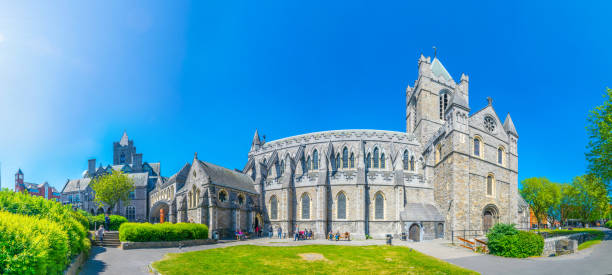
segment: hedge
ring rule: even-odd
[[[208,227],[202,224],[184,223],[179,223],[175,224],[169,223],[158,224],[142,223],[125,223],[120,226],[119,230],[120,240],[123,242],[129,241],[134,242],[168,241],[174,241],[198,239],[208,239]]]
[[[55,201],[44,199],[43,197],[33,196],[23,193],[13,192],[6,189],[0,192],[0,211],[6,211],[12,213],[48,219],[57,223],[61,226],[63,231],[67,233],[69,245],[70,255],[74,256],[85,250],[85,241],[87,232],[83,216],[72,210],[70,205],[64,205]]]
[[[610,220],[605,223],[605,227],[610,228],[608,229],[612,229],[612,220]]]
[[[520,258],[525,258],[531,256],[538,256],[542,253],[544,245],[544,241],[542,237],[532,232],[520,231],[516,229],[514,224],[505,224],[499,223],[492,228],[487,235],[488,241],[488,247],[491,254],[507,257]]]
[[[88,221],[88,226],[89,230],[96,230],[100,227],[99,226],[104,224],[105,219],[105,215],[101,214],[94,216],[90,214],[86,214],[86,218]],[[116,231],[117,231],[122,223],[128,222],[127,218],[117,215],[109,215],[110,223],[110,228],[107,230]],[[86,213],[88,212],[82,211]]]

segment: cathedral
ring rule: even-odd
[[[379,130],[336,130],[303,134],[266,142],[255,132],[246,164],[242,170],[232,170],[198,159],[197,154],[178,171],[168,178],[160,176],[159,163],[144,163],[126,134],[114,147],[114,165],[95,169],[95,159],[81,179],[68,181],[62,193],[63,200],[70,204],[76,194],[87,194],[87,203],[81,207],[94,213],[96,206],[90,206],[93,196],[88,184],[93,177],[119,169],[137,180],[136,193],[128,205],[119,205],[116,210],[129,216],[130,220],[157,222],[191,222],[208,224],[211,236],[232,237],[235,230],[253,232],[256,227],[266,232],[279,230],[290,234],[296,230],[312,230],[316,238],[324,238],[328,232],[348,232],[353,239],[383,238],[387,235],[404,236],[414,241],[447,238],[465,232],[482,235],[497,222],[512,223],[523,229],[529,226],[529,208],[518,192],[518,159],[517,150],[518,134],[509,113],[502,122],[493,107],[492,99],[488,97],[488,104],[473,112],[469,104],[469,78],[464,73],[456,83],[439,59],[421,56],[418,62],[418,78],[406,91],[406,132]]]
[[[418,62],[418,79],[406,88],[406,132],[375,130],[339,130],[310,133],[262,143],[256,131],[243,173],[253,178],[265,222],[272,228],[282,228],[284,232],[292,232],[295,228],[312,229],[319,238],[329,232],[348,232],[356,238],[372,237],[381,238],[388,234],[403,235],[414,241],[443,238],[465,231],[475,234],[483,234],[497,222],[512,223],[524,228],[528,228],[529,208],[518,193],[518,159],[517,150],[518,134],[509,113],[502,121],[495,111],[489,97],[487,105],[473,113],[469,103],[469,77],[463,73],[457,83],[438,59],[421,56]]]

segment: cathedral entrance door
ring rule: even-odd
[[[484,234],[497,223],[498,212],[496,207],[493,205],[489,205],[487,206],[486,206],[483,212],[483,234]]]
[[[420,229],[418,225],[414,224],[409,228],[409,239],[413,241],[418,242],[420,241]]]

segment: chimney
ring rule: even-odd
[[[133,155],[133,165],[132,169],[138,172],[140,172],[142,169],[142,153],[138,153]]]
[[[88,173],[90,177],[93,177],[94,173],[95,173],[96,159],[89,159],[88,162]]]

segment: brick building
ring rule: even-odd
[[[31,195],[38,196],[57,201],[61,200],[60,199],[61,195],[55,188],[51,186],[46,182],[40,184],[30,183],[24,181],[24,174],[20,168],[15,175],[15,192],[20,192],[27,191]]]

